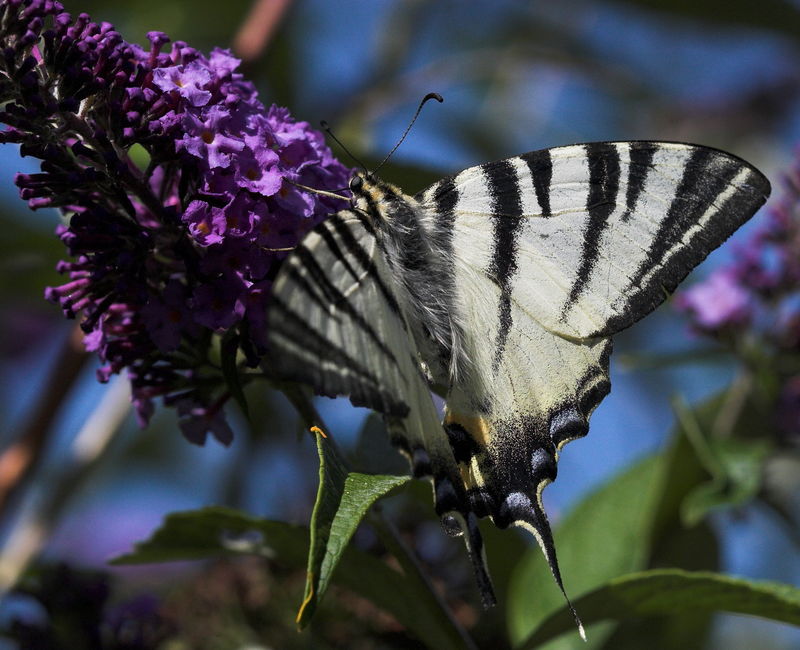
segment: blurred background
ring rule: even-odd
[[[160,30],[197,48],[230,47],[244,60],[242,71],[257,84],[262,102],[288,106],[296,118],[316,124],[324,118],[353,153],[370,166],[394,146],[424,93],[438,91],[446,102],[429,105],[381,175],[412,194],[439,177],[471,165],[540,148],[593,140],[665,139],[700,143],[731,151],[758,166],[772,181],[775,196],[800,142],[800,3],[790,0],[673,2],[662,0],[461,3],[456,1],[390,0],[327,2],[323,0],[227,0],[129,0],[124,3],[89,0],[65,0],[66,9],[113,23],[127,40],[144,44],[147,31]],[[95,579],[112,585],[112,601],[148,607],[147,598],[169,602],[176,620],[199,618],[225,600],[240,600],[240,611],[217,625],[237,640],[247,600],[278,586],[257,584],[246,567],[179,566],[108,569],[106,561],[149,535],[168,512],[216,504],[232,505],[257,515],[304,523],[309,519],[317,484],[317,456],[310,441],[300,436],[293,409],[279,396],[258,394],[252,426],[233,415],[237,438],[228,449],[211,440],[204,448],[192,446],[178,433],[174,412],[161,411],[146,430],[139,429],[127,409],[124,381],[102,386],[94,380],[95,361],[70,353],[73,325],[42,298],[44,287],[61,283],[53,268],[63,251],[52,233],[59,218],[54,212],[29,212],[13,184],[13,173],[38,169],[11,145],[0,148],[1,235],[0,242],[0,444],[8,445],[44,413],[53,415],[35,471],[13,494],[0,519],[0,543],[13,560],[0,568],[0,580],[32,563],[39,546],[47,563],[65,562],[59,584]],[[557,480],[544,494],[554,523],[579,498],[634,460],[662,447],[674,422],[672,395],[694,404],[724,387],[734,375],[733,363],[722,357],[692,364],[693,352],[706,346],[690,332],[684,319],[668,305],[615,340],[611,394],[594,413],[590,435],[564,450]],[[768,513],[753,508],[716,517],[723,571],[748,577],[800,584],[799,550]],[[715,648],[792,648],[800,646],[797,630],[740,617],[720,616],[710,642]],[[441,535],[424,489],[416,505],[397,505],[399,521],[410,521],[422,560],[460,554],[461,546]],[[320,400],[319,407],[342,447],[353,448],[367,413],[342,400]],[[293,633],[294,601],[262,625],[287,631],[273,647],[337,647],[340,632],[328,622],[316,638]],[[417,647],[389,622],[364,622],[371,614],[364,603],[331,593],[327,599],[348,612],[339,625],[379,626],[385,647]],[[19,610],[34,618],[42,613],[19,595],[0,606],[0,624]],[[727,244],[686,280],[694,282],[731,256],[736,247]],[[92,428],[97,422],[121,424],[107,445]],[[653,355],[685,355],[686,364],[650,364]],[[239,647],[223,638],[180,647]],[[80,436],[103,447],[99,455],[75,446]],[[109,574],[72,574],[82,567]],[[63,399],[53,398],[54,385],[66,391]]]

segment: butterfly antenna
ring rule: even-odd
[[[288,178],[284,178],[284,181],[303,190],[331,198],[345,201],[349,200],[347,196],[336,194],[336,192],[348,191],[347,187],[337,189],[332,192],[315,188],[299,183]]]
[[[375,169],[372,173],[376,173],[389,159],[402,143],[408,134],[420,114],[423,107],[429,100],[434,99],[440,103],[444,101],[442,96],[437,93],[428,93],[422,100],[419,105],[414,116],[398,142]]]
[[[354,162],[364,170],[365,174],[368,173],[365,165],[348,150],[345,146],[334,134],[327,121],[321,119],[320,124],[321,128],[329,135]]]

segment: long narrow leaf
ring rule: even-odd
[[[310,621],[317,604],[323,596],[342,555],[356,529],[372,504],[393,489],[407,482],[408,476],[371,475],[348,472],[334,445],[321,435],[317,435],[317,444],[320,461],[320,484],[311,521],[311,545],[309,556],[305,597],[297,618],[298,623],[302,628]]]
[[[693,572],[671,569],[634,573],[613,580],[602,587],[579,598],[574,604],[587,624],[609,619],[620,620],[651,616],[668,616],[687,613],[722,611],[756,616],[800,626],[800,589],[785,584],[738,579],[710,572]],[[542,622],[531,636],[518,646],[518,650],[529,650],[575,628],[569,608],[563,607]]]

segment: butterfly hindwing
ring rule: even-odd
[[[567,340],[546,330],[512,301],[507,313],[513,324],[504,335],[503,354],[497,362],[496,347],[484,344],[473,358],[477,370],[462,380],[453,383],[447,396],[445,424],[459,467],[470,468],[467,490],[477,513],[490,516],[498,527],[521,526],[533,533],[543,550],[559,586],[563,589],[551,532],[542,501],[542,489],[556,478],[558,453],[564,443],[587,434],[590,414],[609,391],[608,364],[612,346],[610,338],[597,338],[578,343]],[[502,299],[500,288],[489,283],[469,300],[476,312],[493,313]],[[476,346],[480,347],[479,341],[496,341],[502,325],[497,319],[487,318],[475,324]]]

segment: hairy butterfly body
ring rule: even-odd
[[[546,149],[470,168],[412,197],[389,184],[363,173],[352,178],[352,207],[329,217],[308,235],[284,262],[274,284],[268,327],[275,374],[312,385],[319,394],[350,396],[353,403],[383,412],[393,441],[409,458],[415,475],[433,477],[436,510],[449,534],[464,535],[485,605],[494,601],[476,520],[487,515],[501,528],[518,524],[534,533],[563,592],[554,545],[541,497],[543,488],[556,477],[557,456],[564,443],[587,434],[589,416],[609,390],[608,368],[612,335],[639,320],[659,305],[688,273],[758,210],[770,193],[769,182],[757,169],[729,153],[687,144],[655,142],[603,142]],[[432,384],[446,392],[445,418],[441,422],[429,393]]]

